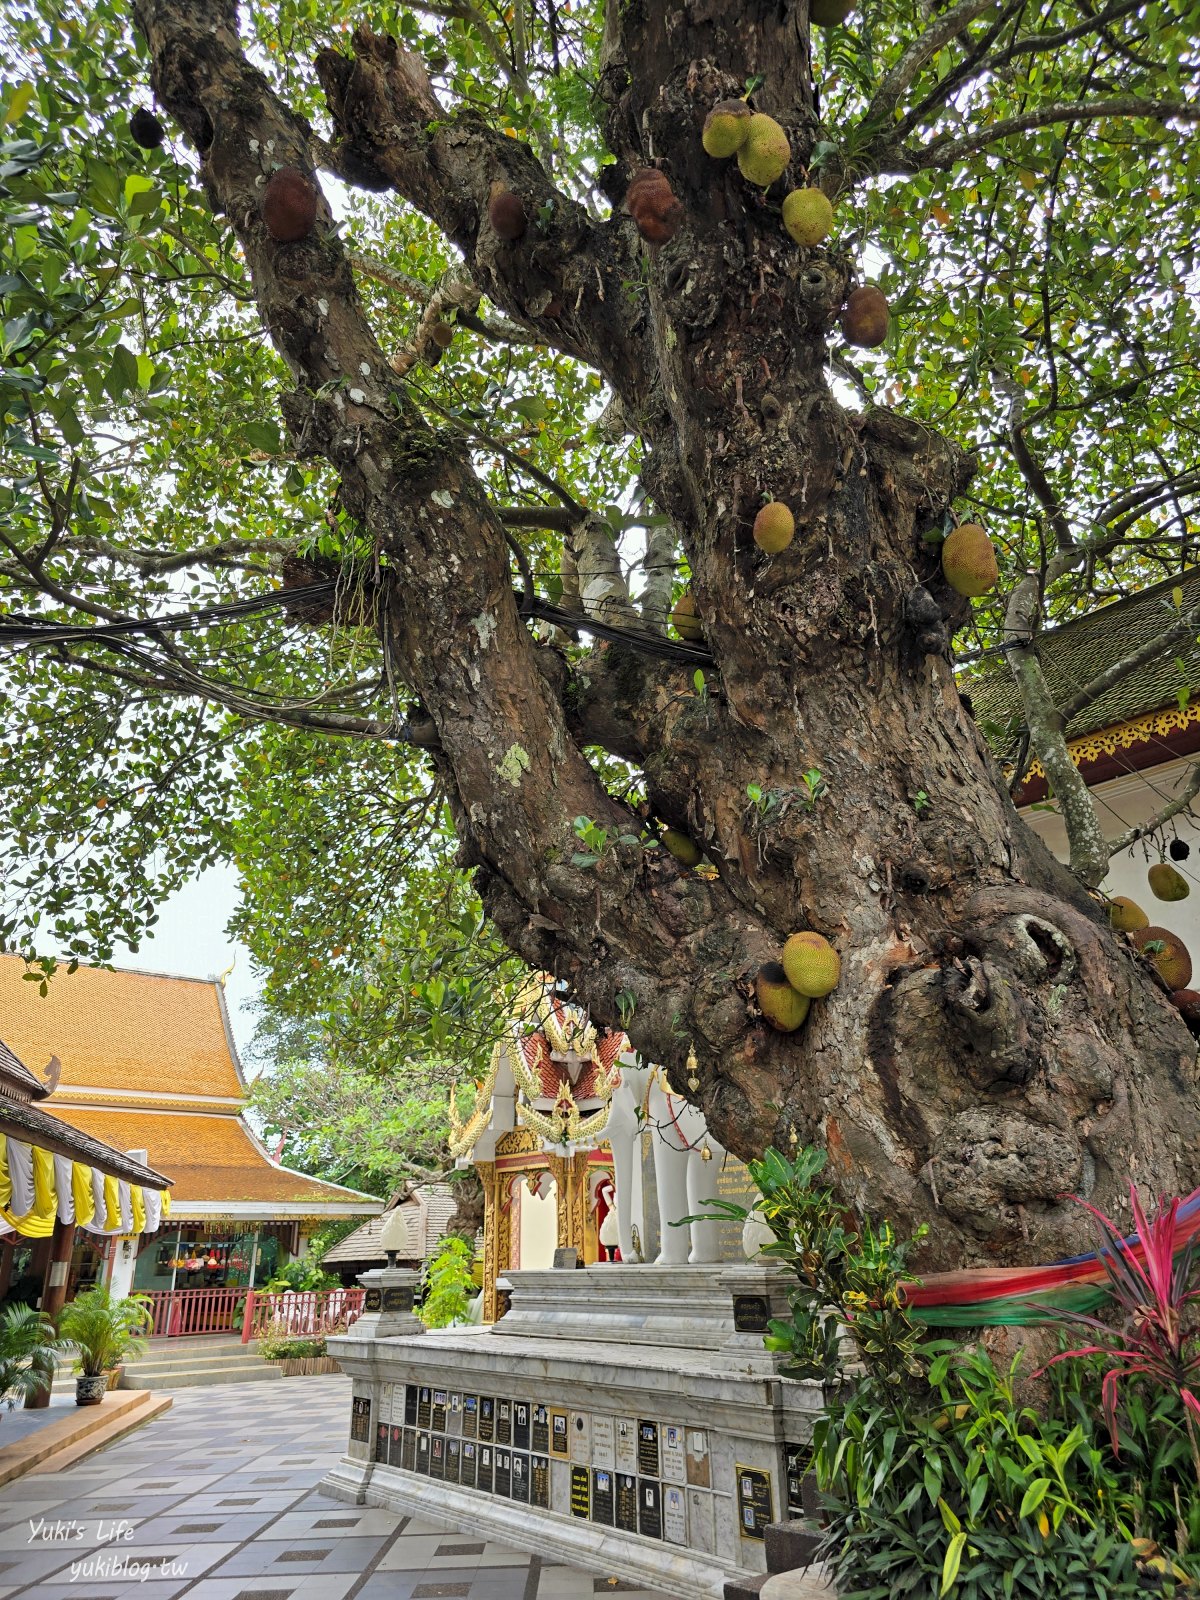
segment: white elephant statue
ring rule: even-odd
[[[706,1210],[705,1201],[716,1196],[724,1148],[709,1136],[702,1112],[664,1088],[658,1068],[621,1063],[621,1083],[615,1091],[606,1128],[614,1164],[619,1239],[622,1261],[637,1260],[633,1242],[634,1225],[644,1235],[640,1134],[644,1126],[651,1130],[661,1236],[658,1265],[720,1261],[719,1221],[694,1222],[687,1228],[671,1225]],[[701,1153],[708,1148],[709,1160]]]

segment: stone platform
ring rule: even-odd
[[[753,1265],[668,1267],[603,1265],[585,1269],[510,1273],[511,1310],[492,1328],[409,1334],[412,1273],[368,1274],[368,1315],[329,1347],[353,1382],[348,1452],[324,1480],[324,1489],[349,1501],[417,1514],[459,1529],[502,1536],[524,1548],[689,1600],[719,1596],[728,1577],[764,1573],[766,1525],[800,1513],[799,1463],[824,1400],[820,1384],[783,1379],[761,1340],[769,1317],[786,1313],[787,1274]]]

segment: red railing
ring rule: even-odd
[[[151,1337],[168,1337],[228,1332],[232,1330],[237,1307],[246,1297],[248,1291],[243,1287],[225,1287],[148,1291],[152,1304],[152,1322],[149,1331]]]
[[[267,1336],[315,1337],[344,1330],[361,1316],[366,1290],[360,1287],[271,1293],[249,1290],[242,1330],[243,1343]]]

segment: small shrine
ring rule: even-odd
[[[584,1012],[547,986],[525,994],[522,1015],[496,1043],[487,1075],[477,1088],[475,1106],[465,1120],[459,1117],[452,1094],[449,1147],[458,1167],[474,1165],[482,1181],[485,1201],[484,1322],[494,1322],[502,1307],[496,1281],[511,1269],[551,1267],[556,1249],[576,1249],[579,1261],[590,1265],[618,1246],[602,1246],[600,1236],[613,1230],[609,1215],[615,1193],[613,1157],[605,1136],[622,1072],[637,1066],[624,1032],[596,1029]]]

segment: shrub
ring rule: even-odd
[[[142,1355],[147,1347],[142,1334],[150,1327],[152,1303],[148,1295],[135,1295],[116,1299],[106,1286],[98,1286],[78,1295],[63,1307],[58,1318],[58,1330],[65,1342],[77,1351],[79,1371],[84,1375],[97,1376],[118,1367],[126,1357]]]
[[[474,1251],[472,1245],[458,1235],[447,1235],[426,1266],[425,1293],[417,1313],[427,1328],[440,1328],[467,1321],[474,1284],[472,1274]]]
[[[58,1336],[49,1318],[30,1306],[21,1304],[5,1308],[0,1314],[0,1405],[5,1404],[11,1410],[18,1401],[40,1393],[50,1386],[60,1358],[69,1347]]]

